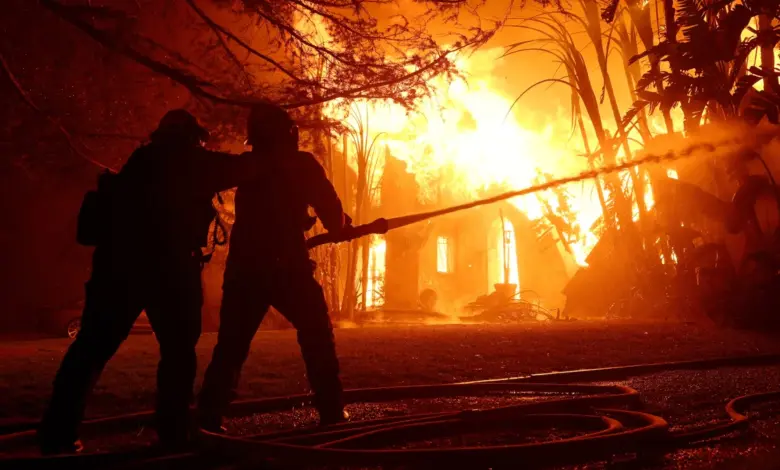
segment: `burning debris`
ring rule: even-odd
[[[479,297],[473,302],[466,305],[465,309],[472,314],[460,318],[464,322],[487,323],[507,323],[551,321],[560,319],[560,312],[545,309],[539,304],[523,299],[521,293],[517,293],[517,284],[496,284],[494,292],[489,295]]]

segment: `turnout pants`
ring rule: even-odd
[[[87,397],[92,390],[106,364],[126,338],[140,313],[145,310],[152,328],[159,343],[160,355],[157,378],[156,425],[160,441],[177,443],[186,438],[189,428],[189,409],[196,370],[195,347],[200,335],[202,296],[199,260],[193,256],[150,263],[142,271],[136,262],[123,263],[98,248],[94,255],[92,276],[86,285],[86,296],[80,332],[65,355],[55,379],[53,395],[42,422],[40,436],[46,442],[74,442],[77,438],[77,429],[83,418]]]
[[[335,349],[333,330],[322,288],[314,278],[311,266],[265,268],[261,273],[255,264],[244,269],[228,261],[224,284],[217,346],[214,350],[212,360],[207,369],[199,399],[199,412],[206,420],[224,417],[228,405],[235,397],[241,369],[248,355],[252,340],[270,306],[274,307],[295,327],[309,382],[314,395],[314,404],[322,418],[340,416],[343,410],[342,387],[339,377],[339,365]]]

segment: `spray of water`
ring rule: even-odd
[[[355,227],[346,234],[336,235],[326,233],[309,238],[307,245],[311,248],[327,243],[346,241],[370,234],[378,234],[440,216],[543,191],[569,184],[595,178],[607,174],[621,172],[638,166],[668,162],[694,157],[702,157],[717,158],[722,156],[733,155],[741,151],[759,149],[779,136],[778,129],[774,126],[762,126],[753,128],[734,125],[727,128],[719,126],[710,128],[708,134],[688,138],[688,145],[680,149],[671,148],[662,152],[647,152],[643,157],[622,163],[600,167],[571,176],[550,181],[518,190],[507,192],[491,197],[438,210],[385,219],[378,219],[370,223]]]

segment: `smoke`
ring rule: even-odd
[[[708,159],[720,161],[731,158],[742,151],[759,149],[779,136],[777,127],[770,125],[761,125],[753,127],[737,120],[707,124],[695,132],[685,135],[679,133],[658,136],[646,144],[639,160],[655,157],[660,160],[667,160],[671,162],[681,159],[680,165],[694,165],[702,159]]]
[[[392,229],[415,223],[443,215],[497,202],[546,190],[612,173],[620,172],[637,166],[672,162],[683,159],[697,160],[702,159],[719,160],[740,155],[747,151],[756,151],[771,145],[780,135],[776,126],[762,126],[753,128],[735,123],[725,124],[685,139],[686,145],[678,145],[674,139],[660,139],[659,143],[651,146],[655,151],[647,150],[640,158],[583,172],[576,175],[553,180],[544,183],[455,206],[443,209],[388,219],[388,226]]]

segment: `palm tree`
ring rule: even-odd
[[[632,35],[634,30],[642,43],[645,50],[649,50],[655,46],[655,34],[652,23],[650,3],[639,0],[625,0],[625,10],[631,19]],[[613,22],[619,9],[620,0],[611,0],[602,13],[602,19],[607,23]],[[670,108],[661,109],[668,134],[674,132],[674,123],[671,117]],[[656,72],[660,69],[660,59],[654,55],[648,56],[650,64],[650,70]],[[674,11],[671,0],[664,0],[663,7],[666,15],[671,14],[673,19]],[[656,16],[656,23],[660,36],[661,26],[658,11],[658,0],[655,2]],[[676,34],[676,28],[666,28],[667,38],[674,38]],[[654,86],[661,92],[665,89],[662,79],[657,79]],[[631,73],[635,82],[639,80],[637,67],[632,67]],[[618,36],[623,35],[618,24]]]
[[[505,55],[509,55],[522,52],[537,52],[552,55],[555,61],[561,65],[566,74],[565,78],[549,78],[535,83],[522,92],[515,101],[516,104],[531,89],[544,84],[563,84],[569,86],[572,91],[572,124],[576,123],[580,130],[591,166],[599,155],[607,164],[615,162],[615,139],[604,126],[598,99],[594,90],[585,60],[566,24],[553,13],[544,13],[537,16],[520,20],[518,24],[511,23],[506,26],[536,32],[540,38],[508,45]],[[622,191],[619,179],[614,175],[606,175],[604,181],[610,191],[610,197],[607,196],[600,180],[595,179],[598,196],[603,210],[605,226],[614,227],[618,225],[623,228],[629,227],[633,224],[630,205]],[[591,152],[582,112],[583,106],[598,141],[598,148]],[[571,13],[564,13],[567,19],[574,19],[582,25],[588,25],[585,21]],[[594,29],[593,31],[601,44],[601,32]],[[613,199],[613,204],[609,203],[608,198]]]
[[[743,99],[753,85],[764,77],[770,88],[776,89],[774,73],[766,70],[774,63],[768,59],[761,69],[747,68],[747,60],[751,52],[760,46],[774,48],[778,40],[775,27],[766,35],[753,36],[743,41],[740,36],[753,17],[763,15],[769,9],[773,18],[777,17],[777,0],[748,1],[738,5],[732,0],[705,6],[701,0],[679,0],[679,9],[674,26],[683,33],[680,40],[670,38],[632,58],[631,63],[649,56],[656,56],[669,64],[669,71],[651,70],[644,74],[637,84],[638,99],[625,117],[631,119],[640,108],[648,107],[652,110],[657,107],[666,108],[681,106],[685,117],[685,130],[691,131],[699,127],[705,110],[711,119],[723,119],[737,116]],[[650,89],[659,79],[667,85],[663,91]]]
[[[369,106],[367,102],[363,102],[362,110],[358,103],[352,103],[350,115],[351,121],[348,125],[348,134],[354,148],[357,165],[357,181],[355,195],[355,211],[353,220],[356,225],[367,222],[371,216],[370,211],[378,193],[380,172],[378,170],[381,159],[379,153],[375,151],[375,146],[382,134],[371,135]],[[342,314],[349,318],[353,317],[355,307],[357,303],[358,292],[356,284],[358,253],[361,253],[361,275],[360,290],[361,304],[365,310],[367,303],[367,293],[370,243],[370,236],[350,242],[348,254],[345,290],[342,299]]]

